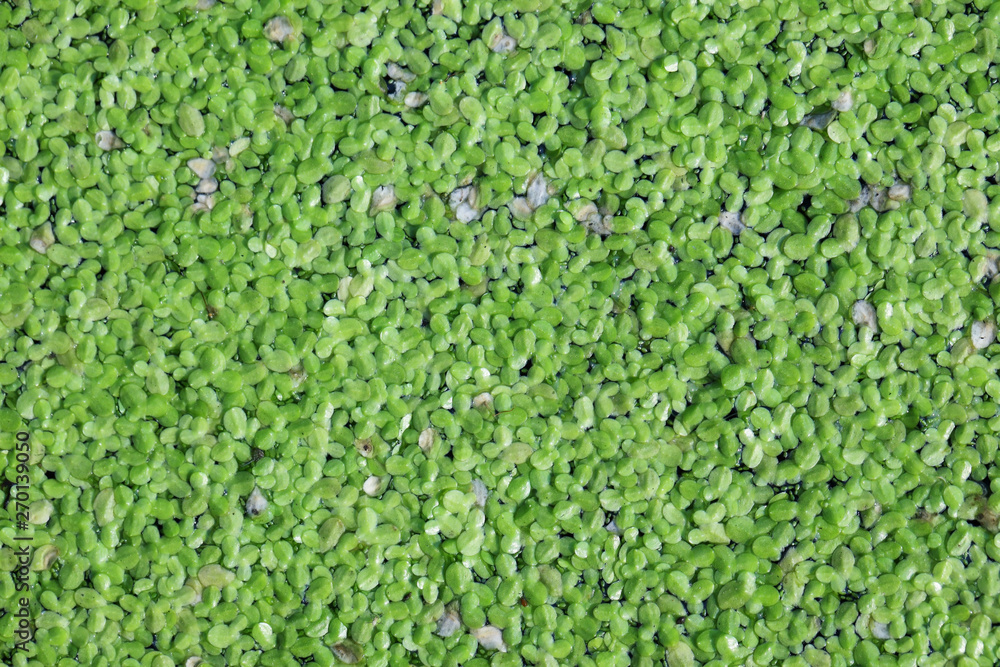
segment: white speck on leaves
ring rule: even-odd
[[[458,220],[464,223],[467,223],[478,218],[480,213],[477,207],[478,197],[478,189],[473,184],[455,189],[449,196],[449,204],[455,213]]]
[[[503,640],[502,631],[498,628],[491,625],[487,625],[480,628],[471,630],[470,633],[479,643],[483,648],[496,650],[503,652],[507,652],[507,647]]]
[[[527,202],[532,209],[536,209],[542,206],[548,201],[550,197],[548,179],[541,173],[537,173],[528,184],[526,196]]]
[[[214,208],[215,202],[214,194],[210,193],[208,194],[198,194],[195,199],[195,203],[192,207],[192,212],[201,212],[210,211]]]
[[[214,178],[207,178],[201,181],[200,181],[196,188],[196,193],[207,194],[215,193],[218,189],[218,181]]]
[[[29,241],[29,245],[32,249],[41,254],[46,254],[49,247],[55,243],[55,238],[50,223],[44,223],[33,232]]]
[[[266,38],[271,41],[278,42],[283,42],[291,38],[294,32],[291,23],[287,17],[283,16],[275,16],[267,22],[264,28],[264,33]]]
[[[972,324],[971,331],[971,338],[973,346],[976,350],[984,349],[993,343],[996,338],[997,331],[997,327],[995,323],[987,321],[977,321]]]
[[[370,212],[373,214],[379,212],[393,209],[395,207],[397,200],[394,187],[393,185],[384,185],[378,187],[374,190],[372,195]]]
[[[870,204],[873,209],[878,212],[882,212],[886,209],[888,200],[889,200],[886,189],[882,187],[873,187],[871,193],[871,197]]]
[[[503,33],[498,33],[492,41],[491,48],[492,51],[499,54],[507,54],[513,52],[517,46],[516,40],[512,37]]]
[[[266,510],[269,505],[268,501],[258,487],[255,487],[248,499],[246,503],[246,510],[249,515],[253,516],[257,516]]]
[[[871,190],[866,184],[862,184],[859,196],[849,202],[849,209],[851,213],[856,213],[860,211],[869,204],[871,196]]]
[[[383,478],[372,474],[363,484],[363,490],[366,495],[373,497],[380,495],[385,487]]]
[[[854,104],[854,99],[852,91],[849,89],[845,89],[840,94],[831,104],[833,109],[839,112],[845,112],[851,110]]]
[[[409,71],[399,66],[395,63],[387,63],[387,73],[390,78],[396,81],[401,81],[406,83],[410,83],[416,79],[416,75]]]
[[[123,148],[125,144],[114,132],[107,130],[96,132],[95,138],[97,145],[101,150],[110,151],[114,149]]]
[[[884,623],[875,622],[871,624],[872,635],[879,639],[891,639],[891,635],[889,631],[889,625]]]
[[[295,116],[291,110],[284,106],[276,103],[273,108],[276,116],[283,121],[286,125],[291,124],[295,120]]]
[[[433,446],[436,434],[434,428],[426,428],[420,432],[418,439],[418,445],[425,453],[430,451],[431,447]]]
[[[515,218],[522,219],[530,218],[535,209],[531,206],[526,198],[518,196],[513,199],[510,206],[511,212]]]
[[[859,326],[864,326],[869,328],[876,332],[878,331],[877,316],[876,310],[871,304],[864,300],[857,300],[852,307],[852,318],[854,323]]]
[[[887,195],[890,200],[900,202],[909,200],[911,196],[911,189],[910,185],[903,183],[896,183],[888,189]]]
[[[481,508],[485,507],[488,497],[488,490],[485,484],[480,479],[474,479],[471,484],[471,488],[475,498],[475,505]]]
[[[719,215],[719,225],[723,228],[731,232],[734,236],[738,236],[746,227],[742,220],[741,214],[737,212],[723,211]]]
[[[452,609],[446,609],[444,613],[438,620],[435,632],[439,637],[446,638],[451,636],[461,628],[461,621],[457,612]]]
[[[187,161],[187,167],[200,179],[207,179],[212,177],[216,169],[216,164],[213,160],[202,158],[194,158]]]
[[[414,108],[418,108],[424,105],[428,101],[428,97],[426,94],[419,92],[409,92],[404,99],[404,103],[407,107]]]

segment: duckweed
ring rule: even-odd
[[[17,0],[0,9],[0,471],[0,661],[13,667],[224,665],[671,665],[994,665],[1000,662],[997,331],[1000,269],[998,5],[985,2],[578,2],[164,0],[97,3]],[[33,639],[15,647],[20,600],[27,599]]]

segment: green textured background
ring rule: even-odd
[[[681,2],[295,1],[15,0],[0,6],[0,596],[0,653],[13,642],[17,536],[31,535],[30,609],[36,639],[3,663],[17,667],[325,666],[344,661],[378,665],[669,667],[712,665],[992,667],[1000,660],[1000,573],[996,316],[1000,246],[998,4],[990,2]],[[17,475],[28,475],[31,527],[17,527]],[[198,198],[198,159],[213,161],[216,193]],[[474,220],[460,223],[454,190],[474,186]],[[31,459],[19,472],[14,434],[29,433]],[[413,75],[404,92],[386,76],[391,62]],[[521,199],[533,182],[552,195],[538,207]]]

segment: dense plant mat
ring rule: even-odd
[[[276,667],[333,664],[507,666],[994,666],[1000,661],[997,316],[1000,245],[998,3],[883,0],[772,2],[487,1],[13,0],[0,6],[0,602],[0,649],[13,667]]]

